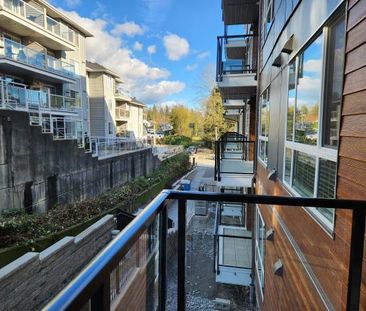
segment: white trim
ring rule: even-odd
[[[258,204],[256,204],[255,230],[255,250],[254,254],[255,258],[255,265],[256,273],[261,295],[263,302],[264,296],[264,287],[265,273],[263,261],[265,259],[261,257],[259,245],[259,239],[258,235],[259,231],[259,216],[263,225],[264,230],[265,228],[265,223],[260,211]],[[260,265],[263,276],[263,285],[262,283],[260,275],[259,276],[258,264]],[[263,254],[265,257],[265,241],[263,238]]]

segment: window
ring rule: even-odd
[[[263,93],[260,99],[260,106],[259,139],[259,158],[265,163],[267,163],[268,157],[268,138],[269,134],[270,114],[270,90],[268,87]]]
[[[273,0],[266,0],[264,1],[263,10],[263,33],[263,38],[266,38],[267,34],[268,34],[272,24],[273,18]]]
[[[265,224],[264,222],[258,206],[256,207],[255,238],[255,259],[256,273],[257,275],[261,293],[263,299],[264,287],[264,267],[265,245],[265,237],[266,233]]]
[[[113,133],[113,127],[112,122],[108,122],[108,132],[111,136]]]
[[[339,137],[340,113],[343,81],[343,68],[345,28],[345,22],[344,18],[342,18],[336,22],[334,26],[329,29],[329,35],[328,50],[330,51],[328,54],[328,62],[327,66],[326,79],[329,83],[325,86],[325,95],[324,118],[323,122],[324,126],[323,135],[323,146],[327,147],[336,148],[338,147]]]
[[[296,195],[308,197],[335,198],[335,192],[337,161],[337,151],[339,130],[343,72],[345,36],[345,24],[344,15],[330,25],[325,27],[321,33],[289,64],[289,73],[287,119],[287,124],[284,161],[284,172],[283,178],[284,182]],[[308,211],[328,230],[332,231],[334,223],[334,209],[318,208],[309,208]],[[327,52],[323,57],[325,49]],[[321,95],[324,89],[324,96]]]

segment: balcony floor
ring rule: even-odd
[[[219,264],[241,268],[246,268],[251,267],[251,262],[252,250],[251,239],[240,239],[229,237],[222,237],[222,257]],[[241,237],[250,237],[251,233],[245,230],[237,228],[231,228],[223,227],[222,230],[223,235],[229,235]]]

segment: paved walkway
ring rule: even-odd
[[[215,298],[221,298],[230,300],[232,305],[231,310],[251,310],[247,305],[249,289],[239,286],[227,285],[216,283],[214,270],[214,243],[213,238],[216,206],[212,203],[208,209],[208,216],[192,216],[189,227],[187,231],[186,254],[186,285],[187,311],[208,311],[215,310],[214,301]],[[197,170],[188,177],[191,181],[191,190],[197,190],[200,185],[213,182],[214,166],[214,162],[211,155],[196,154]],[[176,310],[176,306],[177,286],[176,282],[177,268],[177,257],[175,256],[169,259],[168,273],[167,310]],[[169,212],[170,217],[175,218],[177,208],[173,203]],[[192,215],[193,215],[194,202],[187,204]]]

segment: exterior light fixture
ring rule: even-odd
[[[283,274],[283,265],[281,260],[279,258],[278,262],[277,260],[273,266],[273,273],[278,276],[282,276]]]
[[[266,239],[269,241],[273,241],[274,235],[274,229],[272,228],[270,229],[266,232]]]
[[[269,174],[268,173],[267,179],[271,181],[276,181],[277,177],[277,171],[276,169],[272,169]]]

